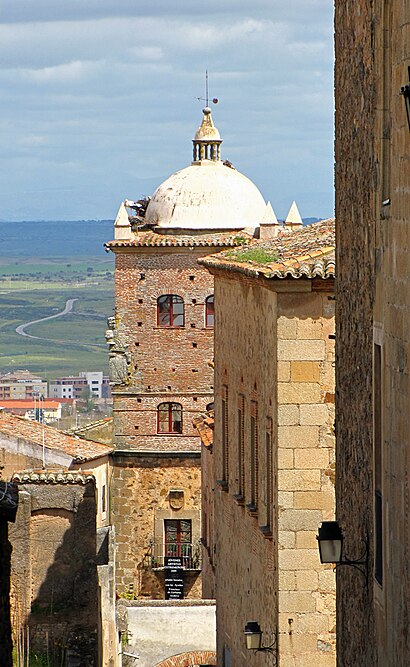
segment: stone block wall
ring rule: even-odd
[[[116,578],[117,593],[121,596],[141,598],[164,599],[164,571],[151,569],[151,540],[163,540],[163,518],[176,519],[189,519],[192,523],[192,540],[199,545],[200,535],[201,476],[200,453],[166,455],[162,453],[133,453],[115,456],[111,482],[111,522],[116,528],[117,559]],[[189,598],[201,598],[201,587],[199,570],[185,574],[185,596]],[[174,489],[183,490],[183,503],[180,509],[172,510],[169,493]]]
[[[274,454],[268,465],[265,448],[265,433],[268,419],[276,423],[275,406],[277,366],[276,351],[276,295],[258,285],[256,281],[216,274],[215,279],[216,325],[215,332],[215,425],[213,453],[214,460],[215,530],[216,551],[215,574],[215,592],[217,603],[217,665],[225,665],[225,656],[231,654],[231,664],[237,666],[275,665],[275,655],[247,651],[244,633],[245,624],[249,621],[258,621],[264,633],[264,642],[270,644],[275,640],[278,621],[278,604],[277,517],[277,462]],[[261,456],[254,463],[254,474],[251,476],[250,431],[253,418]],[[271,526],[267,528],[266,505],[266,474],[271,468]],[[224,420],[226,435],[222,430],[222,397],[227,405]],[[225,437],[225,457],[222,451],[222,437]],[[242,411],[240,420],[238,410]]]
[[[408,664],[410,657],[408,625],[410,590],[408,571],[410,544],[407,528],[410,493],[408,452],[409,356],[410,309],[409,302],[410,134],[400,88],[408,82],[408,67],[410,63],[408,2],[400,0],[394,2],[361,0],[354,4],[335,0],[336,52],[336,205],[338,268],[337,308],[337,512],[348,541],[345,552],[354,558],[360,553],[362,539],[369,538],[369,586],[361,586],[360,578],[347,567],[338,573],[338,652],[340,665],[353,664],[358,654],[362,665],[399,666]],[[375,578],[375,485],[381,493],[382,541],[382,583]],[[381,361],[380,374],[373,366],[373,349],[379,349]],[[377,454],[373,438],[382,444]],[[372,391],[379,396],[373,407]]]
[[[274,281],[261,281],[236,273],[220,272],[215,269],[216,316],[215,345],[215,431],[214,435],[216,578],[218,664],[222,664],[226,653],[236,667],[275,663],[275,655],[246,651],[243,631],[247,621],[257,621],[262,629],[264,645],[276,643],[280,667],[335,666],[335,584],[333,571],[321,565],[315,537],[321,521],[334,519],[334,302],[332,281],[323,283],[312,291],[312,282],[281,281],[277,293]]]
[[[278,368],[277,403],[278,443],[278,519],[279,575],[279,642],[280,664],[301,667],[312,665],[335,666],[335,578],[332,566],[320,565],[316,536],[321,521],[334,519],[335,507],[334,489],[335,473],[334,450],[334,394],[335,390],[334,369],[334,314],[335,306],[333,293],[330,289],[328,293],[278,294],[277,346]]]
[[[98,593],[96,559],[96,508],[94,482],[89,482],[84,485],[67,483],[49,485],[34,483],[19,484],[19,507],[15,524],[10,529],[10,540],[13,546],[12,564],[13,618],[13,634],[16,644],[20,641],[38,655],[48,655],[57,664],[64,658],[68,666],[92,667],[97,665],[98,627]]]

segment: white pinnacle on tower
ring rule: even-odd
[[[289,227],[292,229],[299,228],[303,226],[303,222],[298,209],[297,205],[295,201],[293,201],[285,221],[285,226]]]

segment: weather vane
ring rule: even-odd
[[[198,100],[207,102],[206,103],[206,107],[209,107],[209,96],[208,77],[208,70],[206,70],[206,83],[205,98],[199,97],[195,98]],[[213,104],[217,104],[219,100],[217,99],[219,98],[213,98],[212,101]]]

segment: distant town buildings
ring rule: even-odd
[[[93,372],[80,372],[78,376],[74,376],[58,377],[49,383],[49,395],[53,398],[64,398],[83,399],[87,397],[98,399],[111,397],[111,390],[108,377],[104,377],[102,372],[95,371]]]
[[[42,378],[31,373],[27,370],[19,370],[0,375],[0,399],[31,399],[36,395],[40,395],[47,399],[48,396],[48,388],[47,381]]]
[[[58,421],[62,416],[62,405],[60,401],[49,399],[43,399],[38,397],[30,399],[8,399],[0,400],[0,412],[10,413],[24,417],[28,419],[49,424]]]

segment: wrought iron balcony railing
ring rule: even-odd
[[[150,555],[151,567],[154,569],[163,569],[166,565],[166,557],[181,559],[183,569],[190,570],[201,570],[201,546],[200,541],[193,543],[165,543],[160,540],[150,540]]]

